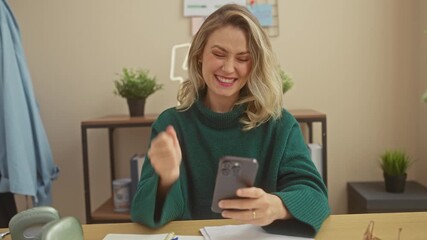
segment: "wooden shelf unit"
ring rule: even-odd
[[[84,185],[85,202],[86,224],[97,223],[103,223],[126,222],[130,222],[130,217],[129,213],[119,213],[112,211],[114,210],[112,196],[104,202],[99,208],[92,210],[91,201],[89,165],[88,152],[88,142],[87,131],[90,129],[108,129],[110,166],[110,176],[113,181],[115,177],[114,140],[114,129],[119,128],[144,127],[151,127],[159,115],[152,114],[141,117],[130,117],[127,115],[113,115],[87,120],[81,122],[82,149],[83,159]],[[323,170],[322,174],[324,179],[325,184],[327,184],[327,149],[326,118],[326,114],[310,109],[294,109],[289,111],[296,119],[300,123],[307,124],[309,135],[308,143],[313,143],[313,123],[318,122],[321,124],[322,149],[322,166]]]

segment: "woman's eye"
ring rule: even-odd
[[[214,56],[222,58],[223,57],[225,57],[225,55],[220,53],[213,53]]]
[[[250,60],[247,58],[238,58],[237,60],[240,62],[246,62]]]

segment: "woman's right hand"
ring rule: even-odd
[[[151,146],[148,152],[148,156],[155,171],[159,175],[160,179],[159,186],[162,189],[167,191],[170,186],[179,178],[180,171],[179,171],[182,155],[180,145],[177,137],[176,132],[173,126],[169,125],[164,132],[159,133],[151,142]]]

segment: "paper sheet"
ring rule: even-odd
[[[108,234],[102,239],[105,240],[164,240],[167,235],[168,234]],[[201,236],[195,236],[175,235],[177,236],[179,240],[203,240],[205,239]]]
[[[200,230],[202,234],[205,238],[205,240],[233,240],[237,239],[254,240],[260,240],[258,239],[267,240],[315,240],[312,238],[306,238],[289,236],[272,234],[268,233],[261,227],[249,224],[245,224],[241,225],[230,225],[209,227],[205,227]]]
[[[193,17],[197,16],[206,17],[223,5],[230,3],[233,3],[238,4],[244,6],[246,5],[246,0],[184,0],[184,16],[187,17]]]
[[[248,5],[248,9],[256,16],[260,23],[263,27],[268,27],[273,25],[273,8],[272,4],[256,4],[252,5]]]

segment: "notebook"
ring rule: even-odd
[[[102,239],[105,240],[163,240],[167,239],[168,233],[164,233],[166,234],[108,234]],[[176,238],[177,236],[179,240],[203,240],[205,239],[201,236],[192,236],[180,235],[176,235]]]
[[[268,233],[261,227],[255,225],[247,224],[243,224],[241,225],[229,225],[219,226],[205,227],[200,230],[205,240],[234,240],[238,239],[251,240],[261,240],[259,239],[266,240],[314,240],[314,238],[307,238],[290,236],[273,234]]]

